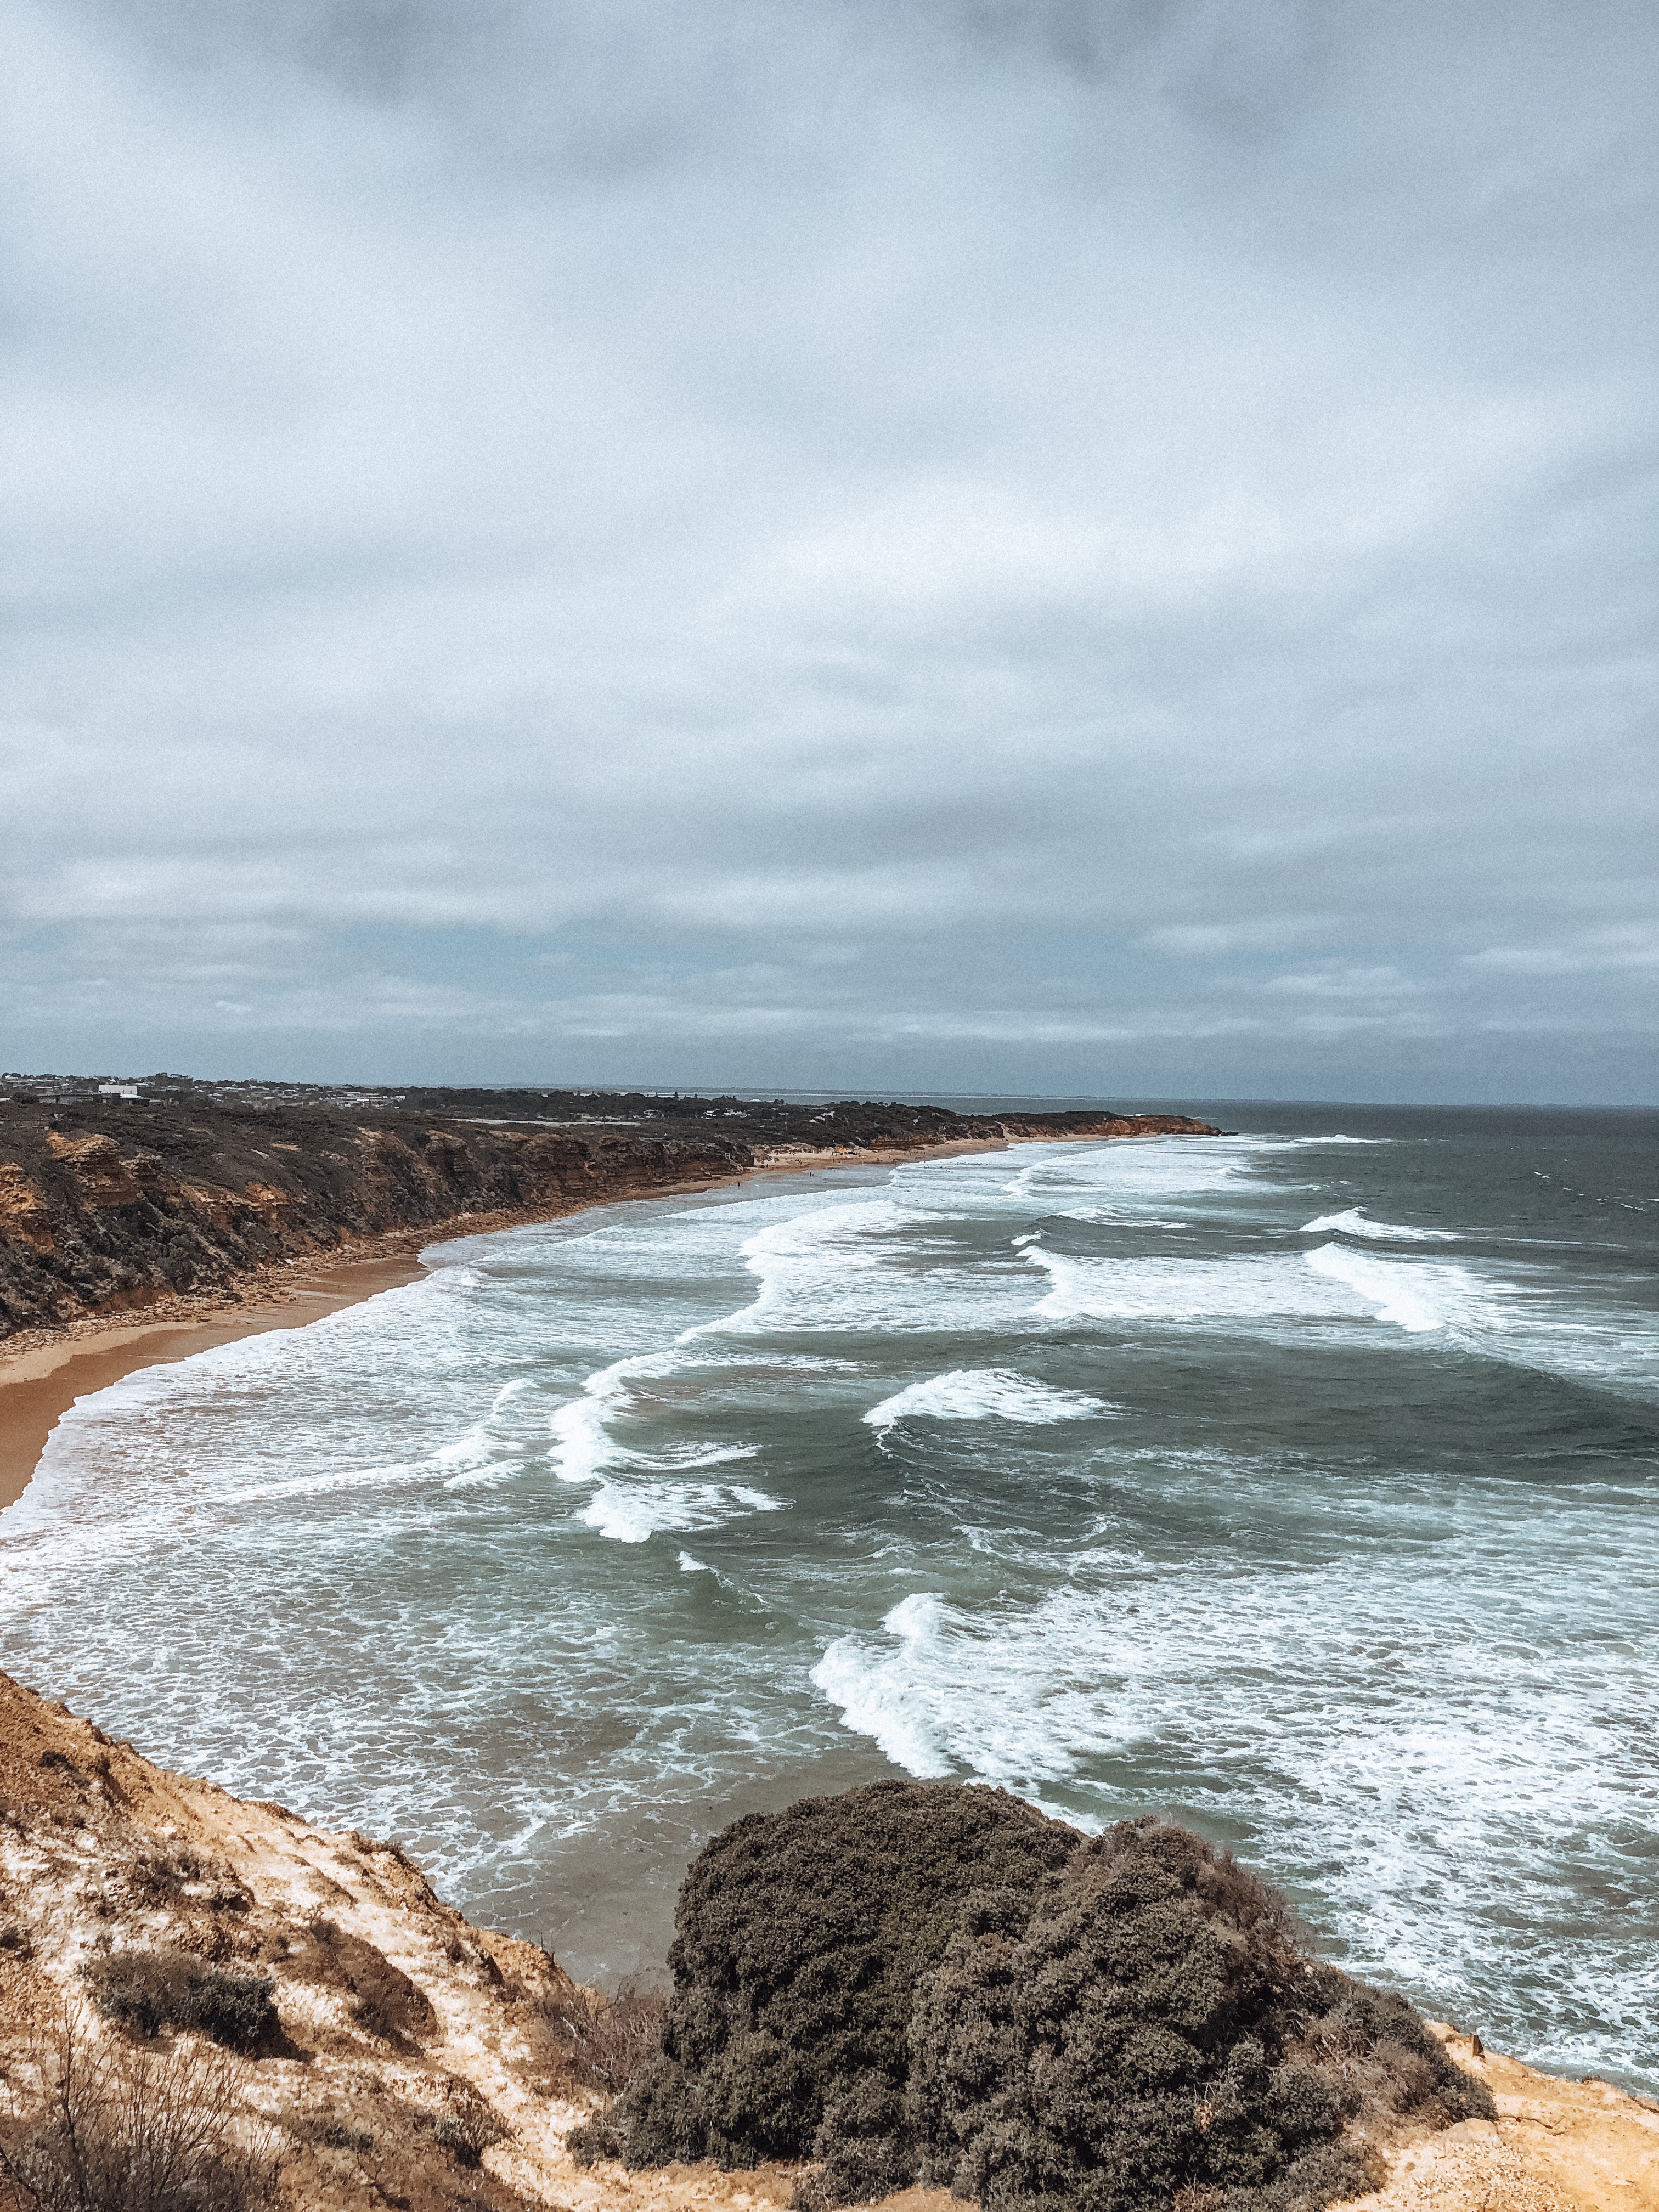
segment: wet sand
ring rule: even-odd
[[[413,1254],[320,1263],[295,1274],[292,1293],[271,1303],[228,1306],[198,1321],[138,1322],[21,1350],[0,1363],[0,1510],[21,1498],[56,1423],[79,1399],[102,1390],[130,1373],[155,1365],[175,1363],[221,1345],[271,1330],[301,1328],[337,1310],[419,1279],[426,1271]]]

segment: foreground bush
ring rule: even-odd
[[[669,1961],[677,1985],[662,2027],[662,2057],[639,2074],[614,2116],[582,2133],[577,2148],[647,2166],[710,2156],[726,2166],[808,2154],[825,2108],[866,2080],[902,2083],[907,2072],[907,2039],[917,1976],[941,1959],[967,1895],[988,1881],[1026,1889],[1063,1864],[1079,1838],[1003,1791],[887,1783],[744,1819],[713,1839],[693,1864],[682,1887]]]
[[[127,2048],[91,2049],[70,2030],[64,2030],[51,2067],[46,2108],[26,2122],[15,2111],[0,2136],[0,2180],[26,2212],[251,2212],[271,2201],[276,2169],[271,2146],[262,2137],[240,2144],[234,2137],[234,2079],[227,2061],[187,2052],[155,2053]]]
[[[923,2179],[999,2212],[1309,2212],[1373,2185],[1376,2166],[1367,2140],[1405,2110],[1438,2124],[1492,2110],[1486,2091],[1460,2074],[1403,2000],[1379,1996],[1304,1954],[1282,1898],[1194,1834],[1146,1819],[1090,1839],[1000,1792],[971,1786],[892,1783],[741,1821],[706,1848],[682,1888],[661,2051],[611,2109],[572,2140],[580,2153],[644,2166],[705,2156],[727,2166],[809,2156],[821,2164],[803,2199],[817,2207],[869,2201]]]
[[[163,2028],[190,2028],[232,2050],[253,2050],[277,2024],[270,1977],[225,1974],[190,1953],[161,1949],[121,1951],[97,1961],[87,1970],[87,1981],[102,2016],[149,2039]]]

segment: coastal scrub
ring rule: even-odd
[[[1279,1893],[1191,1832],[1147,1817],[1090,1838],[996,1790],[890,1782],[742,1820],[713,1840],[692,1867],[682,1892],[661,2053],[572,2146],[641,2166],[706,2157],[726,2167],[787,2157],[816,2162],[799,2200],[808,2209],[872,2201],[921,2179],[999,2212],[1075,2205],[1085,2212],[1138,2212],[1178,2204],[1210,2212],[1309,2212],[1376,2185],[1379,2144],[1407,2115],[1426,2128],[1492,2113],[1488,2092],[1458,2070],[1402,1998],[1378,1994],[1309,1956]]]

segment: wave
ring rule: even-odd
[[[749,1513],[787,1510],[787,1501],[746,1486],[670,1482],[653,1485],[609,1480],[602,1484],[578,1518],[602,1535],[623,1544],[641,1544],[659,1531],[689,1533],[711,1529]]]
[[[686,1333],[689,1337],[810,1327],[864,1326],[868,1320],[869,1291],[859,1295],[863,1279],[882,1267],[884,1255],[870,1240],[889,1237],[917,1218],[912,1211],[887,1200],[819,1206],[758,1231],[739,1247],[746,1270],[759,1279],[759,1290],[750,1304],[738,1311]]]
[[[745,1513],[785,1510],[785,1501],[748,1486],[685,1480],[690,1475],[758,1457],[758,1448],[750,1444],[676,1445],[654,1452],[626,1446],[611,1431],[611,1422],[629,1416],[636,1382],[665,1380],[683,1366],[700,1364],[672,1352],[626,1358],[586,1378],[581,1396],[558,1408],[550,1419],[554,1472],[563,1483],[594,1485],[594,1494],[577,1518],[605,1536],[623,1544],[640,1544],[659,1531],[688,1532],[712,1528]]]
[[[1376,1317],[1411,1333],[1425,1333],[1454,1325],[1491,1324],[1496,1318],[1490,1304],[1490,1291],[1502,1286],[1483,1285],[1465,1268],[1430,1263],[1389,1261],[1331,1243],[1303,1255],[1305,1266],[1324,1278],[1342,1284],[1376,1309]]]
[[[1098,1143],[1075,1147],[1032,1145],[1030,1160],[987,1193],[1005,1209],[1009,1200],[1040,1202],[1093,1197],[1129,1208],[1167,1204],[1169,1198],[1237,1188],[1252,1176],[1252,1153],[1269,1148],[1255,1139],[1232,1145],[1218,1140],[1199,1146],[1184,1139],[1151,1139],[1130,1144]]]
[[[1343,1233],[1374,1240],[1427,1243],[1461,1241],[1457,1232],[1374,1220],[1358,1207],[1320,1217],[1304,1224],[1301,1234]]]
[[[1050,1288],[1031,1310],[1051,1322],[1085,1319],[1182,1325],[1264,1325],[1374,1317],[1416,1334],[1449,1326],[1502,1325],[1493,1297],[1508,1286],[1485,1283],[1464,1267],[1418,1260],[1394,1261],[1331,1243],[1297,1257],[1079,1259],[1030,1244],[1022,1253],[1024,1261],[1049,1275]]]
[[[1082,1392],[1055,1388],[1006,1370],[955,1370],[910,1385],[870,1409],[862,1417],[864,1424],[882,1434],[902,1419],[920,1418],[955,1420],[996,1419],[1036,1426],[1100,1416],[1116,1416],[1123,1410]]]
[[[898,1656],[872,1659],[860,1638],[849,1635],[830,1644],[810,1678],[830,1702],[840,1709],[843,1727],[871,1738],[887,1758],[920,1779],[942,1778],[957,1771],[957,1760],[945,1749],[945,1729],[933,1701],[916,1693],[929,1648],[937,1645],[949,1612],[941,1593],[920,1591],[904,1598],[882,1620],[882,1629],[900,1642]]]
[[[1354,1146],[1370,1146],[1391,1145],[1397,1140],[1392,1138],[1364,1137],[1338,1132],[1322,1135],[1297,1137],[1285,1140],[1290,1146],[1306,1147],[1334,1145]]]

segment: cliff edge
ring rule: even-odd
[[[158,1310],[185,1298],[231,1298],[294,1260],[391,1249],[738,1176],[758,1168],[847,1164],[1034,1138],[1109,1138],[1218,1133],[1191,1117],[1084,1112],[971,1117],[933,1106],[653,1098],[635,1095],[455,1092],[368,1097],[346,1104],[327,1093],[264,1104],[223,1103],[185,1091],[137,1098],[0,1097],[0,1342],[100,1316]]]
[[[566,2141],[613,2086],[591,2029],[604,2010],[534,1943],[471,1926],[394,1844],[319,1831],[293,1814],[163,1770],[6,1676],[0,1674],[0,2142],[16,2147],[48,2112],[67,2019],[80,2051],[164,2069],[212,2055],[236,2140],[282,2207],[392,2206],[398,2212],[501,2212],[547,2204],[603,2212],[745,2212],[790,2202],[798,2172],[782,2165],[732,2173],[688,2165],[632,2173],[609,2163],[580,2168]],[[1438,2028],[1460,2065],[1490,2087],[1498,2117],[1399,2142],[1389,2185],[1359,2202],[1370,2212],[1651,2212],[1659,2207],[1659,2108],[1596,2081],[1564,2082],[1481,2050],[1474,2039]],[[947,2212],[943,2193],[911,2190],[890,2202],[909,2212]]]

